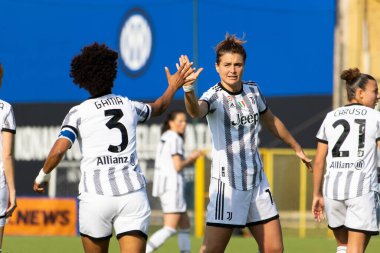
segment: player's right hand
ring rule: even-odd
[[[47,184],[47,182],[43,182],[42,184],[38,184],[35,180],[33,187],[33,190],[38,193],[44,193],[45,191],[45,187]]]

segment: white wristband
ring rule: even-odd
[[[184,92],[190,92],[194,90],[194,86],[192,85],[184,85],[183,88]]]
[[[50,173],[48,174],[44,173],[43,169],[41,169],[35,180],[36,183],[40,185],[41,184],[44,182],[48,182],[50,178]]]

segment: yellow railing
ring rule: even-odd
[[[195,237],[201,237],[204,235],[205,217],[205,202],[208,196],[207,195],[205,183],[206,182],[205,175],[206,170],[205,165],[206,159],[203,157],[197,160],[195,167],[195,211],[194,209],[195,215],[194,219],[195,227]],[[300,187],[299,192],[299,237],[303,238],[306,234],[307,200],[307,177],[308,172],[306,167],[300,159],[298,167],[300,175],[299,184]],[[262,148],[260,151],[264,165],[264,170],[266,174],[273,193],[275,192],[274,182],[275,168],[274,164],[276,155],[283,155],[295,157],[294,151],[290,149],[274,149]],[[307,149],[304,150],[307,155],[312,157],[316,154],[314,149]]]

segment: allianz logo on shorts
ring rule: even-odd
[[[121,28],[119,42],[120,54],[124,64],[124,69],[129,76],[134,77],[138,77],[143,73],[147,66],[152,55],[153,35],[151,23],[149,18],[147,14],[142,10],[138,8],[134,8],[127,12],[124,22]]]

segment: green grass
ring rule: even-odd
[[[3,251],[9,253],[65,253],[69,252],[73,253],[77,253],[83,252],[80,237],[34,237],[4,236]],[[284,229],[284,238],[285,252],[298,253],[318,253],[335,252],[335,240],[327,235],[326,229],[313,229],[307,231],[307,236],[301,239],[297,235],[297,231],[293,229]],[[240,252],[238,253],[248,252],[257,253],[257,247],[256,243],[252,237],[247,237],[233,236],[230,241],[225,253],[231,253]],[[177,237],[173,236],[163,246],[156,251],[158,253],[165,253],[178,252]],[[380,236],[374,236],[371,240],[366,252],[369,253],[378,253],[380,248]],[[197,252],[201,244],[201,239],[192,237],[192,252]],[[119,252],[117,240],[113,237],[110,244],[110,253]]]

